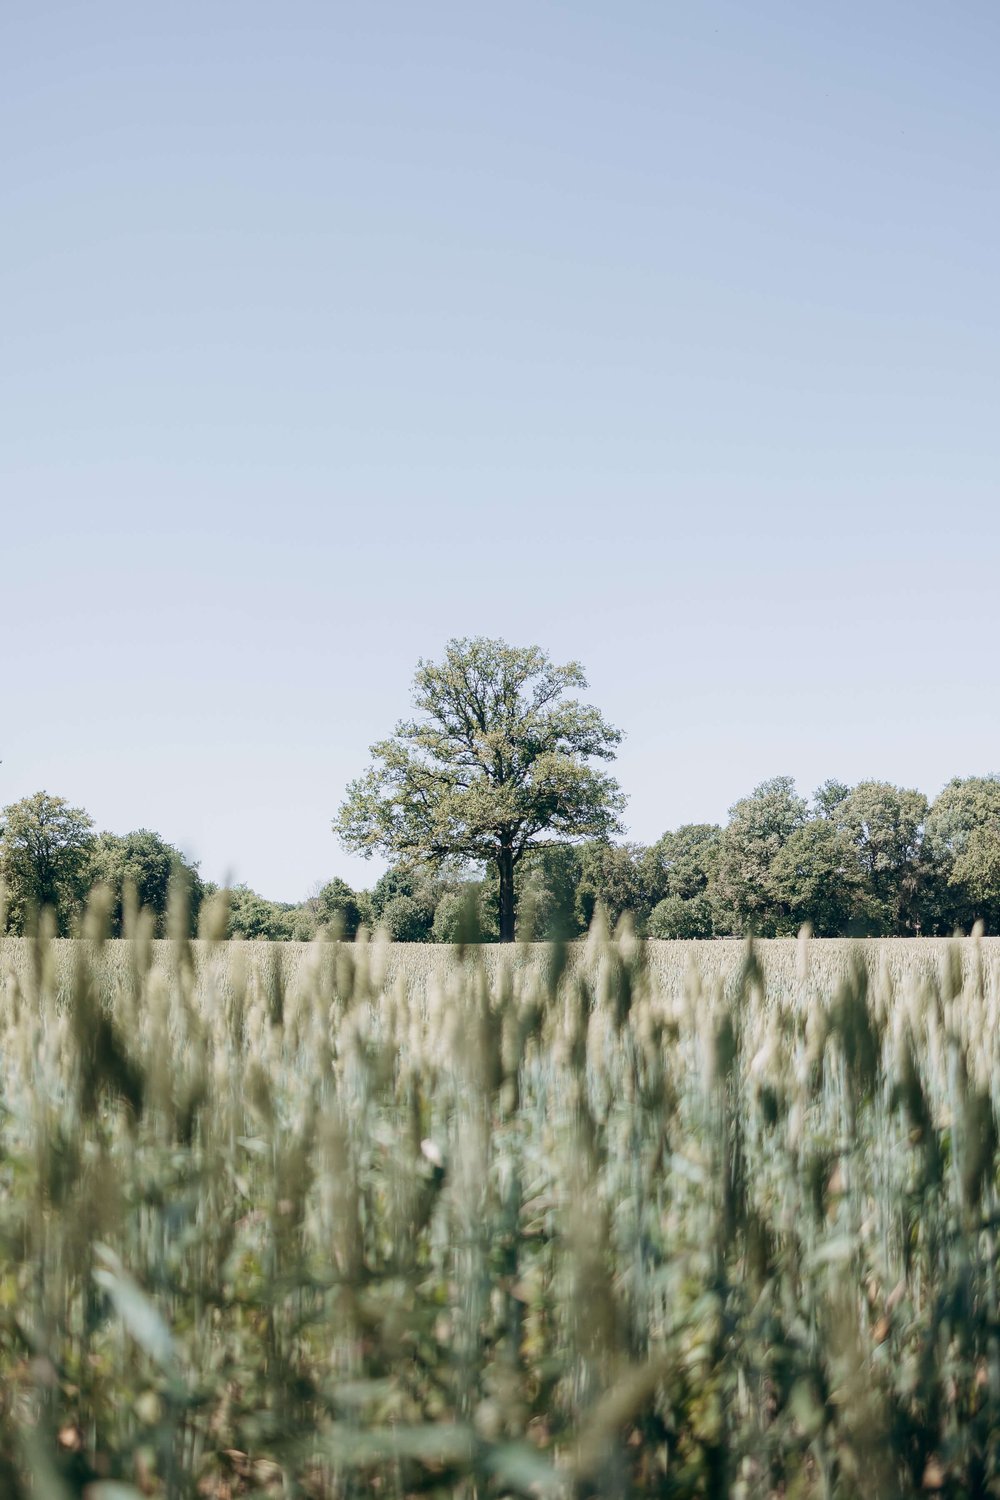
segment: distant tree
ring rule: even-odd
[[[584,929],[576,905],[577,888],[581,877],[581,850],[579,846],[565,844],[532,851],[519,863],[515,878],[518,917],[517,932],[519,939],[540,941],[575,937]]]
[[[292,925],[290,915],[292,908],[268,901],[246,886],[236,886],[230,892],[230,917],[229,924],[230,936],[251,940],[264,940],[285,941],[290,938]]]
[[[674,940],[683,939],[707,939],[714,934],[714,914],[712,901],[705,892],[687,898],[677,895],[669,895],[659,901],[652,911],[647,924],[647,934],[650,938]]]
[[[413,897],[416,884],[416,879],[413,867],[405,868],[399,865],[392,865],[380,876],[371,889],[369,896],[374,922],[379,924],[386,905],[397,896],[403,895]]]
[[[555,913],[555,897],[545,881],[544,873],[540,868],[532,867],[526,860],[521,862],[515,877],[516,907],[517,919],[516,930],[519,941],[539,941],[549,936]]]
[[[774,929],[779,934],[794,934],[808,921],[817,937],[849,934],[857,922],[863,907],[863,880],[857,866],[854,847],[847,835],[826,817],[817,816],[795,828],[774,855],[768,873],[768,885],[774,906]]]
[[[384,912],[389,903],[397,897],[404,896],[414,901],[419,908],[429,932],[436,908],[444,892],[453,888],[461,881],[461,873],[446,863],[436,867],[430,864],[394,865],[389,868],[374,885],[368,896],[370,919],[374,926],[383,925]]]
[[[816,816],[827,818],[835,818],[838,811],[850,794],[851,789],[848,785],[835,779],[830,779],[821,785],[813,795],[813,800]]]
[[[426,942],[430,939],[432,919],[429,919],[426,911],[414,898],[404,895],[392,897],[383,910],[380,924],[391,941],[402,942]]]
[[[640,863],[640,874],[647,898],[653,906],[667,898],[690,900],[705,893],[714,880],[718,867],[722,828],[713,824],[689,824],[667,832],[643,853]]]
[[[459,941],[468,908],[467,898],[460,891],[445,891],[435,911],[431,931],[431,940],[436,943],[453,944]]]
[[[808,814],[807,802],[797,793],[792,777],[777,777],[759,785],[749,797],[740,800],[730,810],[730,821],[721,834],[715,892],[720,930],[735,932],[755,931],[762,936],[774,935],[785,912],[772,888],[771,873],[776,857],[795,831],[805,824]]]
[[[42,791],[4,808],[0,816],[0,880],[5,892],[7,924],[16,932],[23,932],[34,916],[46,907],[53,911],[59,933],[67,934],[78,917],[88,889],[88,875],[94,840],[93,821],[83,808],[71,807],[65,799]]]
[[[1000,777],[990,776],[952,779],[931,805],[926,821],[924,845],[929,868],[936,888],[936,903],[932,903],[931,923],[937,930],[950,931],[956,928],[968,932],[979,919],[990,934],[1000,933]]]
[[[471,880],[443,891],[435,911],[430,935],[433,942],[453,944],[496,940],[496,905],[493,891],[487,882]]]
[[[180,883],[188,909],[192,933],[197,930],[197,919],[204,890],[196,864],[187,861],[181,853],[155,832],[141,829],[122,836],[106,832],[100,834],[93,844],[89,873],[90,882],[107,885],[112,893],[111,934],[116,937],[122,934],[123,906],[126,887],[132,885],[139,906],[147,909],[154,915],[156,936],[164,936],[172,884]]]
[[[342,878],[336,877],[323,886],[314,900],[313,907],[317,923],[321,926],[338,930],[344,938],[350,940],[354,938],[363,919],[362,905],[353,889]]]
[[[899,934],[911,929],[918,917],[922,876],[922,831],[928,808],[927,800],[921,792],[881,782],[868,781],[857,784],[836,808],[835,821],[851,842],[864,886],[870,928],[873,933]]]
[[[599,903],[604,908],[611,926],[615,926],[626,912],[632,915],[638,927],[642,929],[649,914],[642,877],[643,848],[634,844],[613,844],[594,840],[580,847],[580,872],[576,894],[576,914],[579,925],[585,931],[589,926]]]
[[[621,736],[595,709],[563,696],[569,689],[586,687],[585,675],[577,662],[557,667],[539,647],[513,648],[501,640],[451,640],[442,663],[420,662],[415,676],[414,705],[420,717],[398,723],[393,736],[372,746],[373,768],[350,786],[334,826],[346,847],[367,854],[379,850],[408,862],[455,860],[495,866],[499,885],[500,941],[513,941],[515,933],[515,869],[529,851],[545,843],[605,837],[618,830],[618,814],[625,802],[617,783],[589,762],[612,759]]]
[[[310,942],[316,937],[321,925],[318,921],[312,902],[308,900],[291,907],[284,914],[285,924],[289,940],[297,942]]]

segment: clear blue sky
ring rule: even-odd
[[[407,706],[413,667],[454,635],[489,633],[583,660],[595,702],[628,734],[618,764],[636,839],[688,820],[717,819],[762,777],[787,772],[807,791],[826,777],[883,777],[935,793],[949,776],[999,769],[1000,265],[1000,9],[990,0],[713,3],[307,4],[39,4],[8,6],[0,35],[3,232],[0,238],[0,585],[3,613],[0,803],[45,787],[89,808],[101,828],[153,827],[200,859],[206,876],[234,875],[275,898],[296,899],[333,872],[364,884],[378,871],[340,851],[328,827],[346,784]]]

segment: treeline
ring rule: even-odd
[[[99,885],[109,893],[108,924],[111,937],[121,936],[128,924],[128,904],[151,914],[154,937],[164,937],[171,931],[196,936],[207,901],[219,888],[201,877],[198,866],[153,830],[139,829],[123,835],[95,831],[93,821],[83,808],[73,807],[63,798],[42,792],[6,807],[0,814],[0,931],[31,932],[41,911],[51,912],[57,934],[67,936],[78,930],[90,892]],[[228,936],[309,940],[323,927],[346,920],[355,931],[363,916],[345,882],[335,880],[314,897],[297,905],[271,902],[242,885],[227,892]]]
[[[921,792],[869,780],[852,787],[830,780],[807,800],[788,776],[766,781],[730,809],[727,825],[689,824],[668,832],[652,845],[593,842],[544,850],[522,861],[517,872],[519,931],[523,937],[579,936],[587,930],[599,903],[613,925],[628,911],[641,935],[665,939],[746,935],[793,936],[808,922],[817,936],[946,935],[982,923],[986,933],[1000,934],[1000,777],[954,779],[931,804]],[[390,871],[371,892],[376,915],[397,939],[453,941],[464,906],[474,892],[484,936],[496,935],[496,888],[491,880],[459,886],[427,871],[409,875]]]
[[[931,804],[921,792],[871,780],[852,787],[829,780],[808,800],[786,776],[765,782],[731,808],[726,825],[690,824],[668,832],[650,846],[593,841],[538,850],[523,858],[516,870],[518,933],[522,938],[574,937],[586,931],[599,904],[612,924],[629,911],[640,933],[657,938],[703,938],[754,933],[763,936],[793,935],[808,921],[817,936],[944,934],[982,922],[987,933],[1000,933],[1000,777],[954,779]],[[109,889],[112,936],[124,930],[130,900],[152,913],[156,935],[166,935],[172,919],[196,935],[204,902],[217,888],[202,880],[197,867],[155,832],[98,833],[86,812],[44,792],[5,808],[0,816],[0,929],[24,933],[46,907],[63,935],[76,931],[89,890],[97,883]],[[458,866],[389,869],[369,890],[358,891],[336,878],[299,904],[271,902],[243,885],[228,892],[228,935],[305,942],[325,928],[352,937],[360,926],[383,927],[395,941],[453,942],[470,935],[493,941],[500,935],[496,878],[477,878]]]

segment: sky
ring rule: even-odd
[[[646,842],[684,821],[714,821],[764,777],[788,773],[807,792],[826,779],[882,778],[934,794],[951,777],[999,770],[1000,264],[1000,9],[990,0],[943,6],[926,0],[555,3],[285,3],[36,3],[7,6],[0,27],[0,682],[0,805],[44,788],[88,809],[100,829],[154,828],[200,863],[205,878],[243,880],[273,899],[298,900],[334,874],[365,886],[381,871],[339,848],[330,823],[369,750],[408,710],[416,660],[439,657],[451,636],[494,635],[585,664],[589,697],[625,735],[615,770],[628,796],[628,836]]]

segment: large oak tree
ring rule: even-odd
[[[554,843],[609,836],[620,831],[619,816],[625,801],[617,782],[590,762],[611,760],[622,735],[596,709],[565,694],[587,686],[580,664],[555,665],[539,647],[515,648],[500,640],[477,638],[449,641],[442,663],[420,660],[415,676],[413,704],[418,716],[399,722],[392,736],[371,746],[373,763],[367,774],[352,783],[333,826],[347,849],[368,854],[379,851],[406,862],[461,860],[494,864],[499,875],[500,941],[512,941],[515,933],[515,869],[528,851]]]

